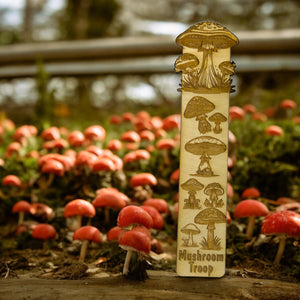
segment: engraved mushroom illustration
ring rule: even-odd
[[[213,60],[213,53],[217,52],[220,49],[224,49],[232,47],[238,44],[238,38],[224,27],[218,24],[207,22],[202,22],[191,27],[177,37],[176,42],[179,45],[191,48],[196,48],[199,52],[203,52],[203,58],[201,67],[194,77],[197,82],[187,87],[194,89],[202,90],[211,89],[216,92],[230,91],[230,85],[227,83],[222,81],[223,76],[220,70],[215,68]],[[193,81],[191,77],[189,81]],[[183,89],[185,85],[182,83]]]
[[[199,62],[198,58],[194,55],[190,53],[185,53],[178,57],[175,63],[175,70],[176,72],[180,72],[180,71],[189,73],[195,67],[199,64]]]
[[[214,110],[215,109],[215,105],[207,99],[203,97],[199,96],[196,96],[189,100],[189,101],[184,112],[184,117],[187,118],[193,118],[195,117],[198,122],[198,129],[200,133],[204,134],[211,131],[211,125],[207,120],[207,116],[206,114]]]
[[[207,224],[207,238],[203,237],[202,241],[200,243],[202,247],[202,249],[207,250],[220,250],[221,248],[221,239],[218,237],[214,235],[214,230],[216,229],[215,224],[218,223],[225,223],[226,221],[226,216],[222,212],[215,208],[206,208],[197,214],[195,218],[194,217],[194,222],[198,224],[205,225]]]
[[[184,201],[185,203],[183,208],[186,209],[199,209],[201,208],[200,203],[200,199],[197,199],[196,196],[196,192],[203,189],[204,187],[204,185],[200,183],[200,182],[193,178],[190,178],[185,182],[181,184],[182,189],[187,190],[189,195],[188,199],[185,199]]]
[[[224,202],[222,199],[218,199],[219,196],[224,194],[224,190],[220,184],[215,182],[214,182],[207,185],[204,190],[204,193],[209,196],[209,199],[206,199],[205,203],[204,203],[206,207],[222,207],[224,206]]]
[[[200,163],[197,170],[195,175],[206,177],[215,176],[210,165],[211,156],[217,155],[225,152],[227,148],[225,144],[220,140],[210,136],[201,136],[191,140],[185,144],[185,150],[191,153],[196,155],[200,155]]]
[[[221,123],[226,122],[227,120],[227,118],[222,114],[218,112],[214,114],[208,118],[208,120],[215,123],[215,127],[213,128],[213,132],[217,134],[221,133],[222,132]]]
[[[197,247],[197,245],[193,240],[193,236],[197,234],[200,234],[200,230],[195,224],[191,223],[190,223],[186,225],[181,229],[181,232],[189,236],[187,237],[182,239],[183,241],[183,246],[190,247]]]

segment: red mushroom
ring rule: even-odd
[[[18,225],[19,225],[23,224],[24,220],[24,214],[26,213],[30,213],[31,211],[31,204],[26,201],[20,201],[16,203],[15,203],[12,209],[13,214],[14,213],[18,213],[19,215],[18,221]]]
[[[52,225],[48,224],[38,224],[33,227],[32,236],[35,239],[42,240],[43,242],[43,246],[44,252],[47,248],[47,241],[56,237],[57,233],[55,229]]]
[[[79,147],[83,145],[85,140],[85,136],[84,135],[81,131],[78,130],[74,130],[76,131],[72,131],[67,137],[67,140],[72,147]]]
[[[283,135],[283,131],[282,128],[276,125],[270,125],[270,126],[266,128],[265,133],[266,135],[271,136],[281,136]]]
[[[106,134],[105,130],[102,126],[98,125],[92,125],[85,129],[84,134],[85,138],[90,141],[103,141],[105,138]]]
[[[140,173],[131,177],[130,183],[131,187],[141,186],[150,185],[148,186],[153,186],[157,185],[157,180],[155,176],[150,173]]]
[[[12,175],[8,175],[4,177],[2,181],[2,184],[6,186],[13,186],[20,187],[21,185],[21,181],[18,176]]]
[[[115,226],[108,231],[106,240],[109,242],[114,241],[119,241],[119,239],[124,232],[125,234],[125,230],[119,227],[119,226]]]
[[[243,200],[244,199],[250,198],[252,199],[256,199],[260,197],[261,196],[260,192],[257,188],[253,187],[248,187],[250,188],[247,188],[243,191],[241,196]]]
[[[292,211],[281,211],[275,212],[270,214],[263,220],[261,229],[261,233],[268,235],[278,235],[280,239],[278,250],[274,262],[275,264],[279,264],[285,249],[286,240],[288,236],[295,237],[300,237],[300,214]]]
[[[160,213],[159,212],[155,207],[146,205],[142,205],[141,208],[148,212],[150,216],[151,216],[153,221],[153,225],[152,227],[153,229],[157,229],[159,230],[163,228],[164,224],[164,220]]]
[[[157,198],[151,198],[144,201],[143,205],[151,206],[156,208],[159,212],[160,213],[165,215],[169,213],[169,206],[167,202],[163,199]]]
[[[94,206],[89,202],[85,200],[81,199],[75,199],[70,202],[65,206],[64,213],[64,217],[67,218],[73,217],[77,216],[77,221],[75,226],[75,230],[81,227],[82,219],[83,216],[90,218],[94,217],[96,213]]]
[[[55,140],[60,138],[60,132],[58,128],[56,127],[50,127],[46,129],[41,133],[41,138],[44,140]]]
[[[120,237],[119,242],[119,246],[123,249],[127,251],[127,252],[124,265],[122,275],[127,276],[129,272],[129,266],[131,257],[133,252],[135,251],[141,254],[146,253],[144,254],[149,254],[151,249],[151,241],[148,235],[143,232],[135,230],[136,231],[132,230],[126,232]]]
[[[90,241],[96,243],[101,243],[102,241],[102,237],[101,233],[96,227],[92,226],[83,226],[75,231],[73,236],[73,240],[83,240],[83,242],[81,246],[80,256],[79,261],[84,262],[89,242]]]
[[[104,208],[105,216],[105,220],[108,224],[110,219],[109,214],[109,209],[121,210],[122,208],[126,206],[126,203],[128,200],[127,196],[116,189],[114,188],[103,188],[98,190],[97,191],[97,195],[95,199],[94,199],[92,203],[95,208]]]
[[[252,238],[255,222],[255,217],[257,217],[266,216],[269,212],[268,208],[261,202],[257,200],[251,199],[240,201],[237,205],[234,212],[234,216],[235,218],[239,218],[248,217],[248,224],[246,234],[247,239],[251,239]]]
[[[156,145],[157,149],[161,150],[163,155],[164,163],[166,166],[170,166],[171,164],[171,160],[169,154],[170,150],[171,151],[174,147],[175,149],[176,143],[174,139],[160,139],[157,143]]]
[[[118,216],[118,226],[122,228],[125,227],[130,227],[128,226],[134,227],[137,225],[142,225],[149,229],[153,227],[153,222],[152,217],[149,215],[150,214],[140,207],[132,205],[131,205],[124,207],[120,212]]]

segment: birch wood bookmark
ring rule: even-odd
[[[175,71],[182,71],[181,89],[182,94],[181,113],[180,177],[179,186],[179,204],[177,250],[177,273],[181,276],[210,277],[221,277],[225,274],[226,248],[226,215],[227,181],[229,94],[232,90],[231,83],[231,77],[234,73],[235,65],[230,59],[231,48],[239,43],[237,37],[221,25],[204,21],[191,27],[177,37],[176,42],[183,47],[183,54],[175,61]]]

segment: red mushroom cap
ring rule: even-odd
[[[151,206],[156,208],[160,213],[168,213],[169,211],[169,206],[167,202],[163,199],[157,198],[151,198],[144,201],[143,205]]]
[[[96,213],[95,208],[91,203],[85,200],[81,199],[77,199],[73,200],[66,205],[64,211],[64,216],[65,218],[72,217],[78,215],[80,215],[88,217],[94,217]]]
[[[15,203],[12,209],[13,214],[14,213],[23,212],[30,213],[31,211],[31,206],[32,208],[31,204],[26,201],[17,201],[19,202]]]
[[[156,145],[159,150],[166,149],[170,150],[174,148],[176,145],[176,143],[174,139],[169,139],[170,138],[166,139],[160,139],[157,143]]]
[[[265,204],[257,200],[252,199],[248,199],[246,200],[240,201],[237,205],[234,212],[234,217],[236,218],[240,218],[252,216],[266,216],[269,212],[269,211]]]
[[[58,128],[56,127],[50,127],[46,129],[41,133],[41,138],[44,140],[55,140],[60,138],[60,132]]]
[[[119,246],[123,248],[125,250],[130,250],[142,252],[149,254],[151,249],[151,242],[150,240],[145,233],[137,231],[131,231],[133,230],[125,232],[120,238],[119,241]]]
[[[132,142],[137,143],[135,142],[140,142],[140,138],[141,139],[138,133],[134,131],[126,131],[128,132],[124,132],[121,136],[121,140],[127,142]]]
[[[103,188],[98,190],[97,191],[97,195],[95,199],[94,199],[92,203],[94,207],[98,208],[99,207],[109,207],[115,209],[121,209],[126,206],[126,200],[128,199],[126,195],[113,188]]]
[[[75,231],[73,236],[73,240],[87,240],[91,241],[95,243],[101,243],[102,241],[102,237],[101,233],[96,227],[92,226],[83,226]]]
[[[132,205],[128,205],[130,206],[123,207],[118,216],[118,226],[121,227],[125,227],[138,224],[138,225],[142,225],[149,229],[153,227],[153,221],[151,216],[145,210],[140,207]]]
[[[157,185],[157,180],[155,176],[150,173],[140,173],[133,176],[132,177],[130,181],[131,188],[132,187],[140,186],[151,185],[152,186]]]
[[[63,176],[64,174],[64,165],[60,162],[56,160],[52,159],[49,159],[51,160],[47,160],[43,165],[41,170],[43,174],[44,173],[50,173],[54,174],[58,176]]]
[[[92,168],[93,164],[97,161],[98,158],[97,155],[94,154],[88,151],[84,150],[83,150],[79,152],[78,153],[76,157],[75,165],[79,166],[82,165],[86,165],[90,168]]]
[[[138,227],[134,227],[134,228],[130,230],[132,231],[136,231],[140,232],[144,234],[150,239],[151,239],[151,234],[150,230],[143,226],[136,226]]]
[[[293,109],[297,107],[297,106],[296,102],[290,99],[284,99],[286,100],[282,100],[281,104],[280,102],[280,107],[284,109]]]
[[[281,211],[277,212],[274,212],[269,215],[263,220],[261,229],[261,233],[266,234],[286,234],[290,236],[296,237],[300,237],[300,214],[297,213],[292,211]]]
[[[254,113],[257,111],[256,107],[252,104],[246,104],[243,106],[243,110],[247,113],[253,114]]]
[[[149,130],[144,130],[139,133],[141,140],[153,141],[155,140],[155,136],[153,132]]]
[[[116,226],[112,228],[108,231],[107,236],[107,241],[118,241],[120,237],[120,236],[126,231],[118,226]]]
[[[103,157],[99,157],[98,160],[94,162],[92,169],[94,172],[101,171],[115,171],[116,169],[116,167],[114,163],[111,158]]]
[[[170,176],[170,182],[174,184],[174,183],[178,183],[179,179],[180,170],[179,169],[175,169],[177,170],[174,170]]]
[[[246,188],[242,193],[241,197],[244,199],[249,198],[254,198],[256,199],[260,197],[261,196],[260,192],[257,188],[253,187],[249,187],[251,188]]]
[[[98,125],[92,125],[85,129],[84,134],[85,138],[89,140],[96,140],[103,141],[105,138],[106,134],[105,130],[102,126]]]
[[[165,131],[170,131],[174,129],[178,129],[180,128],[180,124],[181,118],[180,114],[173,114],[175,115],[170,115],[165,118],[162,120],[163,124],[162,125],[162,129],[167,130]]]
[[[74,147],[78,147],[83,145],[85,140],[85,136],[84,135],[81,131],[77,130],[73,131],[67,136],[67,139],[70,145]]]
[[[39,216],[46,216],[48,220],[49,219],[53,218],[53,209],[47,205],[43,203],[34,203],[31,205],[30,212],[31,214]]]
[[[57,233],[56,232],[55,228],[52,225],[48,224],[39,224],[35,226],[34,227],[32,233],[32,237],[36,239],[44,240],[53,239],[55,238]]]
[[[117,139],[113,139],[109,141],[107,145],[107,148],[112,151],[117,151],[122,149],[123,145],[121,141]]]
[[[142,205],[141,208],[148,212],[152,218],[153,222],[153,228],[155,229],[159,229],[159,230],[163,228],[164,224],[164,220],[162,216],[161,216],[159,212],[155,207],[146,205]]]
[[[269,125],[271,126],[267,127],[265,131],[266,135],[273,136],[281,136],[283,135],[283,131],[282,128],[276,125]]]
[[[230,121],[235,119],[242,120],[244,117],[245,113],[243,109],[237,106],[231,106],[229,109],[229,117]]]
[[[21,181],[18,176],[12,175],[8,175],[4,177],[2,181],[2,184],[8,186],[15,186],[20,187],[21,185]]]

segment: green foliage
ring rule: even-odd
[[[236,136],[238,141],[233,150],[237,160],[236,166],[232,169],[232,183],[235,191],[239,193],[248,187],[253,186],[257,188],[261,191],[263,197],[270,198],[276,198],[282,196],[296,197],[300,196],[299,184],[300,180],[300,125],[296,124],[291,121],[283,120],[276,120],[265,122],[254,121],[248,116],[243,120],[234,120],[230,125],[230,129]],[[267,136],[264,131],[270,124],[280,126],[284,132],[283,136]]]

